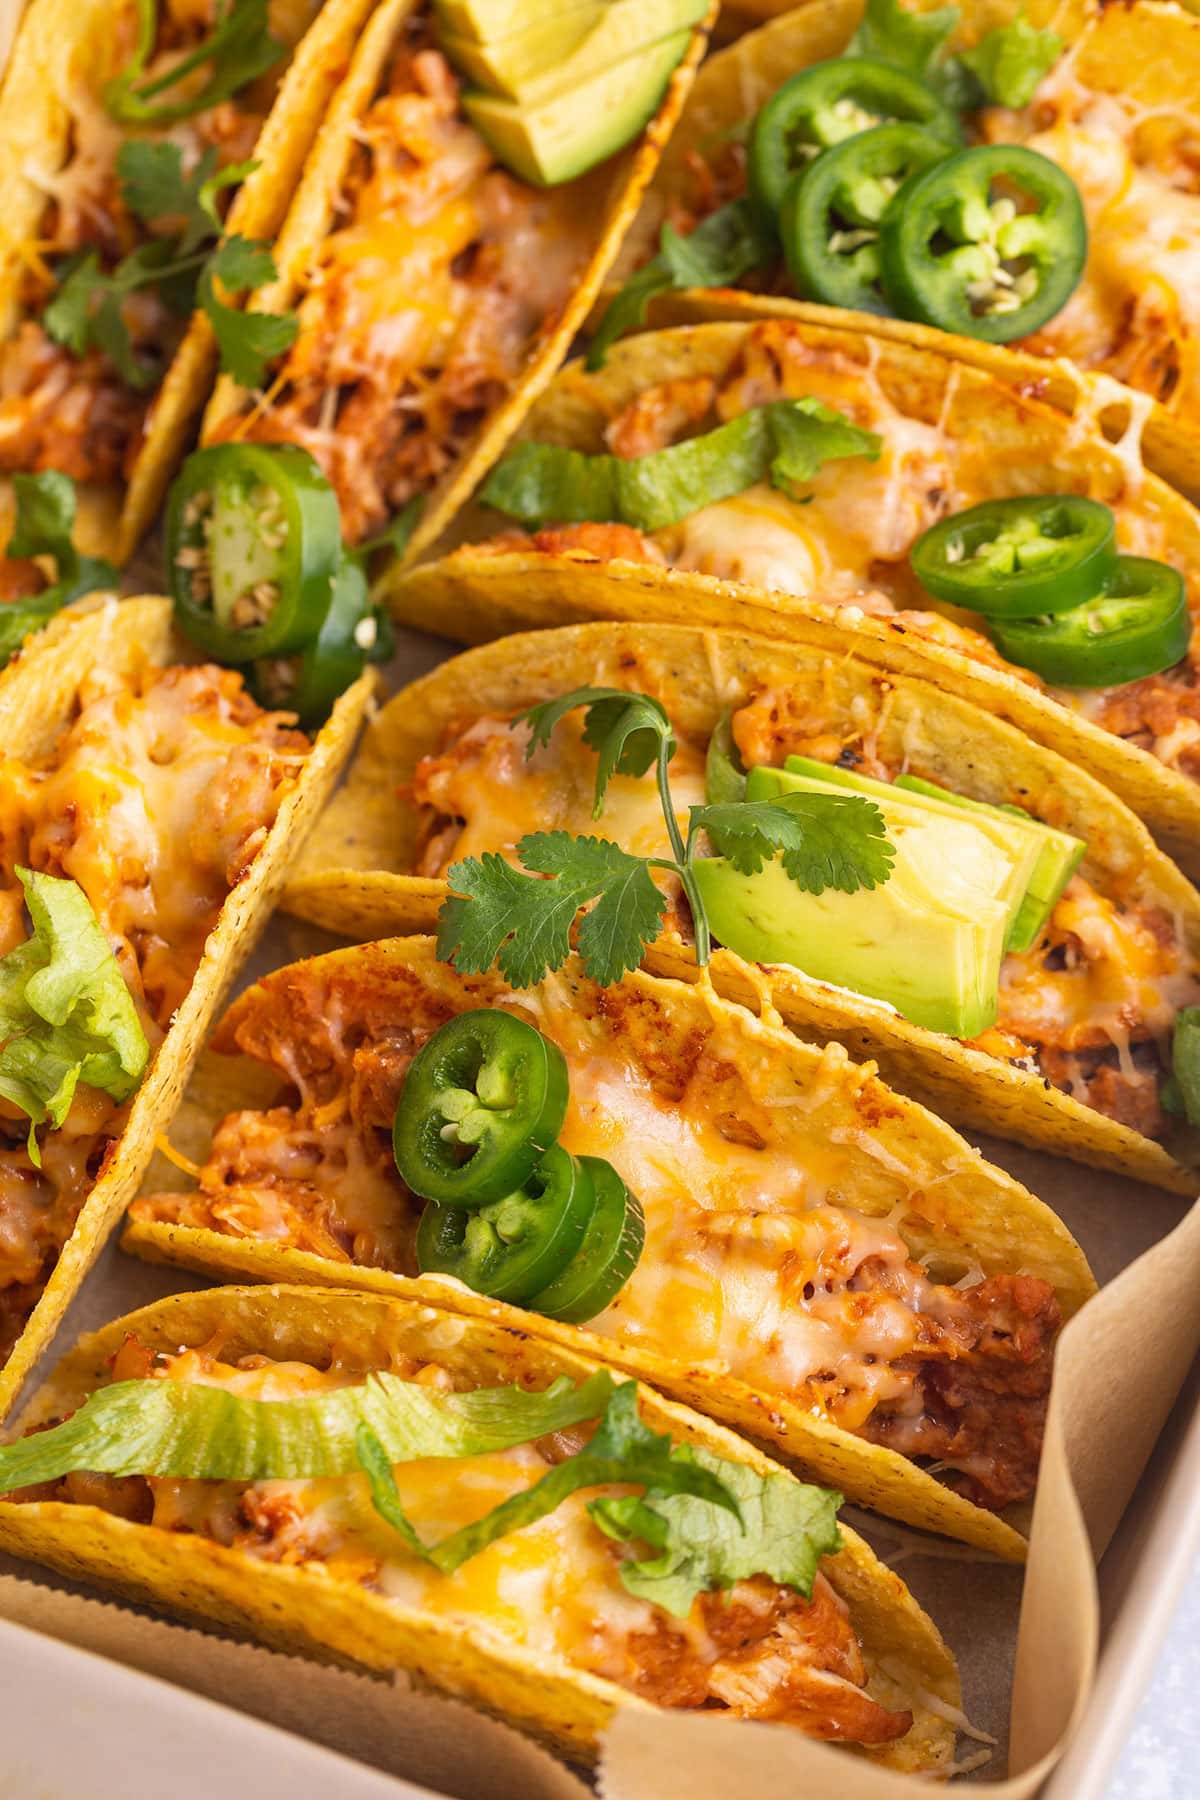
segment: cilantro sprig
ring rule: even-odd
[[[122,124],[169,126],[219,104],[275,65],[286,53],[286,46],[271,35],[268,23],[268,0],[231,0],[206,39],[160,74],[147,79],[146,71],[157,37],[158,0],[138,0],[139,39],[129,66],[105,86],[104,102],[109,115]],[[184,90],[176,99],[159,102],[158,96],[175,89],[208,64],[209,76],[199,87]]]
[[[158,233],[106,271],[95,248],[75,254],[58,269],[58,289],[43,311],[43,324],[50,337],[81,357],[90,347],[105,353],[131,388],[142,390],[155,386],[163,374],[160,358],[140,355],[133,345],[124,306],[132,295],[151,287],[171,313],[184,318],[198,305],[208,317],[219,347],[221,367],[244,386],[260,386],[267,363],[291,346],[299,327],[295,315],[252,314],[229,304],[227,296],[243,295],[275,278],[276,268],[268,246],[235,234],[223,237],[217,196],[224,189],[245,179],[259,165],[251,160],[218,169],[216,151],[210,146],[190,171],[185,172],[181,148],[175,143],[133,140],[122,145],[116,161],[122,196],[130,211]]]
[[[960,9],[954,5],[914,14],[898,0],[867,0],[866,12],[846,52],[873,57],[890,62],[923,80],[957,111],[972,111],[989,102],[1017,109],[1028,104],[1041,81],[1063,52],[1063,41],[1054,31],[1033,28],[1022,11],[1006,25],[993,27],[970,49],[955,55],[945,55],[946,43],[960,21]]]
[[[38,473],[17,473],[12,479],[16,522],[3,554],[14,559],[47,557],[55,566],[55,582],[40,592],[0,605],[0,669],[30,635],[40,629],[64,606],[90,592],[118,587],[118,570],[106,560],[82,554],[73,542],[76,507],[75,485],[69,477],[55,470]]]
[[[740,873],[753,874],[776,855],[796,887],[817,895],[830,887],[849,894],[887,881],[894,856],[878,806],[861,797],[796,792],[767,802],[729,802],[690,806],[685,836],[670,793],[669,767],[678,743],[664,707],[646,694],[587,686],[518,715],[531,728],[526,757],[549,743],[556,727],[571,711],[584,708],[583,740],[598,754],[593,817],[601,817],[609,784],[615,773],[642,778],[653,766],[672,856],[640,858],[608,839],[557,831],[526,834],[516,846],[519,868],[492,851],[454,863],[447,873],[451,892],[438,917],[438,954],[465,973],[482,973],[496,963],[512,988],[530,987],[566,962],[579,909],[588,908],[578,926],[577,947],[584,969],[601,986],[613,985],[638,963],[661,929],[667,899],[651,875],[656,869],[678,878],[692,914],[697,962],[708,963],[712,938],[694,867],[704,834],[709,834]]]

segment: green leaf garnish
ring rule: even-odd
[[[589,975],[604,985],[612,985],[638,964],[646,947],[659,935],[667,900],[651,878],[646,859],[634,857],[612,841],[589,837],[575,838],[562,831],[527,835],[516,847],[527,874],[491,851],[453,864],[447,875],[451,892],[438,917],[438,954],[465,973],[483,973],[496,961],[509,984],[516,989],[533,986],[550,970],[559,969],[570,954],[572,929],[581,906],[592,906],[579,927],[579,951]]]
[[[590,1503],[589,1513],[602,1530],[620,1542],[645,1541],[659,1555],[621,1563],[621,1580],[630,1592],[684,1618],[698,1593],[730,1588],[737,1581],[761,1574],[810,1598],[820,1559],[837,1552],[843,1543],[836,1516],[844,1498],[837,1492],[798,1482],[781,1472],[764,1475],[696,1448],[692,1454],[698,1464],[714,1473],[739,1504],[741,1524],[727,1511],[691,1494],[600,1499]]]
[[[864,16],[845,54],[867,56],[889,62],[919,77],[926,77],[946,40],[960,20],[959,7],[949,6],[921,13],[910,10],[898,0],[868,0]]]
[[[612,344],[626,332],[644,323],[648,303],[661,292],[694,288],[707,289],[731,285],[753,270],[769,265],[778,255],[778,242],[749,201],[743,198],[728,204],[707,217],[685,238],[666,223],[662,228],[658,253],[626,282],[610,304],[589,346],[586,365],[591,372],[603,367]]]
[[[724,1480],[725,1463],[715,1458],[700,1459],[690,1447],[676,1444],[668,1434],[655,1434],[637,1415],[637,1382],[629,1381],[615,1387],[600,1422],[587,1445],[549,1470],[538,1482],[497,1505],[482,1518],[430,1546],[423,1546],[403,1510],[389,1462],[367,1442],[367,1471],[374,1503],[383,1518],[399,1530],[405,1542],[446,1575],[499,1539],[550,1514],[571,1495],[583,1488],[613,1484],[641,1486],[649,1496],[691,1495],[714,1512],[726,1512],[740,1530],[740,1507]]]
[[[1172,1078],[1165,1084],[1162,1099],[1164,1110],[1185,1116],[1191,1125],[1200,1127],[1200,1007],[1184,1007],[1177,1015],[1172,1044]]]
[[[446,875],[450,893],[438,916],[437,953],[465,973],[483,973],[496,962],[510,987],[530,987],[567,961],[580,908],[588,908],[577,926],[577,949],[586,974],[602,986],[613,985],[636,966],[660,932],[667,902],[649,872],[658,868],[677,876],[692,913],[698,963],[708,962],[710,937],[703,898],[693,873],[698,842],[705,832],[742,873],[756,874],[766,860],[780,856],[785,873],[803,890],[817,895],[830,887],[849,894],[887,881],[895,855],[878,806],[861,797],[794,794],[767,803],[738,801],[690,807],[686,842],[681,834],[670,792],[669,765],[678,743],[663,705],[649,696],[617,689],[585,687],[530,709],[512,722],[531,726],[526,756],[549,743],[556,726],[575,708],[585,708],[584,739],[598,754],[593,817],[599,817],[614,772],[639,777],[654,768],[672,858],[639,858],[607,839],[573,836],[563,831],[527,834],[515,847],[520,868],[493,851],[452,864]]]
[[[259,166],[254,159],[217,168],[217,149],[208,147],[190,173],[185,175],[181,148],[173,142],[133,139],[122,145],[116,161],[124,203],[147,225],[177,219],[181,222],[174,250],[175,257],[189,257],[197,247],[221,232],[222,224],[216,196],[227,187],[237,185]]]
[[[886,835],[883,816],[877,805],[861,796],[795,793],[767,802],[741,802],[691,807],[693,829],[703,829],[719,840],[722,854],[744,875],[758,874],[765,862],[780,856],[785,871],[799,888],[815,895],[831,888],[848,894],[887,882],[896,853]]]
[[[96,1390],[65,1422],[0,1449],[0,1493],[57,1479],[73,1471],[237,1481],[334,1477],[359,1471],[358,1431],[367,1425],[391,1464],[432,1457],[465,1457],[501,1451],[593,1419],[604,1410],[616,1383],[603,1369],[576,1387],[565,1375],[539,1394],[510,1386],[459,1393],[436,1390],[389,1373],[371,1374],[365,1383],[283,1401],[251,1401],[216,1385],[150,1378],[121,1382]]]
[[[383,532],[357,545],[351,553],[358,558],[368,558],[376,552],[386,548],[396,557],[402,555],[419,520],[425,497],[418,495],[410,499],[388,524]]]
[[[139,40],[131,63],[104,88],[104,104],[110,115],[122,124],[166,126],[194,116],[226,100],[275,65],[286,53],[286,46],[269,33],[267,0],[231,0],[206,39],[160,74],[147,78],[145,71],[153,53],[157,31],[157,0],[138,0]],[[197,90],[183,98],[157,103],[159,98],[206,64],[211,65],[208,78]]]
[[[958,60],[978,83],[979,97],[977,103],[990,102],[1016,109],[1027,106],[1044,77],[1057,61],[1063,50],[1063,41],[1054,31],[1035,29],[1022,13],[1008,25],[990,30],[972,49],[962,52]]]
[[[46,1121],[56,1128],[63,1124],[80,1080],[122,1101],[137,1085],[148,1060],[148,1045],[132,998],[87,897],[76,882],[17,868],[34,929],[29,938],[0,959],[0,1095],[30,1117],[29,1151],[36,1165],[41,1163],[33,1127]]]
[[[48,557],[55,563],[56,582],[52,589],[35,597],[32,603],[52,611],[85,593],[118,585],[119,573],[109,561],[80,554],[73,542],[76,508],[75,486],[69,477],[53,470],[35,474],[19,473],[11,477],[15,503],[15,525],[4,554],[16,558]]]
[[[708,432],[638,458],[592,455],[544,443],[521,443],[496,466],[482,489],[482,500],[530,528],[551,522],[621,522],[647,532],[662,529],[713,503],[733,497],[766,478],[793,499],[827,461],[857,456],[878,459],[882,440],[813,397],[761,405]]]
[[[242,386],[250,388],[261,386],[267,365],[290,348],[299,332],[299,320],[294,313],[249,312],[227,304],[217,291],[217,281],[227,294],[244,294],[274,279],[278,271],[267,245],[235,235],[223,240],[207,263],[196,287],[198,302],[210,322],[220,350],[220,367]]]

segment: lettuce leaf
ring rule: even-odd
[[[1063,40],[1051,30],[1037,30],[1022,13],[1007,26],[995,28],[984,36],[975,47],[960,54],[959,60],[979,85],[981,100],[1019,109],[1029,103],[1041,81],[1063,52]]]
[[[148,1061],[148,1044],[131,996],[86,895],[76,882],[17,868],[34,929],[30,937],[0,960],[0,1094],[31,1118],[30,1155],[40,1162],[33,1127],[47,1121],[56,1128],[63,1124],[80,1080],[122,1101],[135,1089]]]

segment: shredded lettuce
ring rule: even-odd
[[[89,592],[118,586],[119,572],[106,560],[82,555],[72,542],[77,503],[73,481],[55,470],[36,474],[18,473],[12,479],[15,508],[14,528],[4,553],[13,558],[47,557],[55,563],[55,584],[37,595],[0,605],[0,668],[19,649],[26,637],[43,626],[60,608]]]
[[[390,1464],[431,1457],[458,1457],[493,1453],[592,1419],[602,1412],[614,1388],[612,1376],[601,1370],[577,1387],[565,1376],[538,1394],[514,1386],[459,1393],[438,1391],[387,1373],[369,1375],[365,1383],[290,1400],[256,1402],[214,1385],[153,1378],[121,1382],[96,1390],[67,1421],[0,1449],[0,1493],[56,1479],[73,1471],[237,1481],[341,1476],[361,1470],[356,1440],[363,1425],[373,1433]]]
[[[621,1563],[621,1578],[628,1591],[678,1616],[686,1616],[697,1593],[731,1587],[736,1581],[761,1574],[810,1598],[820,1557],[837,1552],[842,1542],[836,1516],[844,1498],[839,1493],[800,1482],[781,1472],[764,1475],[696,1449],[695,1462],[714,1473],[738,1502],[740,1518],[690,1493],[592,1501],[589,1512],[601,1529],[618,1541],[646,1543],[659,1554]]]
[[[991,30],[973,48],[962,53],[958,59],[979,85],[981,104],[985,101],[1020,109],[1029,103],[1041,81],[1058,59],[1063,49],[1063,40],[1053,30],[1036,30],[1022,13],[1011,24]]]
[[[767,477],[794,500],[826,461],[857,456],[877,459],[882,440],[812,397],[758,406],[706,433],[638,458],[588,454],[551,444],[521,443],[494,468],[481,493],[485,503],[531,527],[551,522],[621,522],[645,531],[660,530],[715,502],[732,497]]]
[[[56,1128],[63,1124],[80,1080],[122,1101],[135,1089],[148,1060],[148,1044],[131,996],[86,895],[76,882],[17,868],[34,929],[30,937],[0,960],[0,1094],[30,1117],[30,1156],[40,1162],[34,1127],[46,1121]]]
[[[777,240],[747,199],[738,199],[710,215],[686,236],[679,235],[669,223],[662,226],[658,253],[627,281],[609,305],[588,350],[586,367],[593,372],[604,365],[610,347],[621,336],[644,322],[648,303],[660,293],[691,288],[707,289],[731,285],[753,270],[767,266],[778,254]]]

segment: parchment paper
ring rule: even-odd
[[[1061,1335],[1027,1572],[855,1513],[853,1519],[911,1586],[960,1657],[967,1717],[983,1738],[960,1737],[959,1760],[992,1754],[965,1777],[1010,1800],[1034,1795],[1084,1713],[1094,1674],[1101,1625],[1096,1569],[1200,1344],[1200,1206],[1015,1146],[978,1138],[982,1149],[1058,1210],[1084,1247],[1103,1289]],[[0,1615],[127,1663],[461,1800],[582,1800],[587,1791],[578,1778],[508,1727],[398,1681],[367,1679],[152,1618],[127,1606],[102,1602],[47,1572],[0,1558]],[[811,1742],[787,1727],[721,1721],[712,1715],[622,1716],[610,1733],[596,1781],[605,1800],[885,1800],[918,1793],[915,1780],[884,1772],[850,1753]],[[69,1313],[45,1366],[82,1332],[171,1290],[200,1285],[195,1278],[125,1259],[111,1243]],[[272,924],[243,978],[331,946],[336,940],[280,915]],[[433,640],[407,637],[390,672],[397,684],[433,665],[446,652]]]

